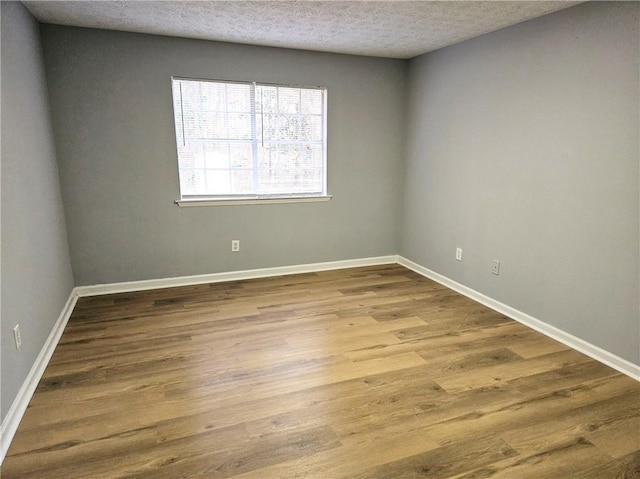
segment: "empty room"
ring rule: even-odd
[[[3,479],[222,478],[244,479],[545,478],[640,478],[640,2],[487,1],[330,1],[1,1],[0,474]]]

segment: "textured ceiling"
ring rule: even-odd
[[[23,1],[25,5],[40,22],[250,44],[396,58],[408,58],[581,3],[565,1],[332,1]]]

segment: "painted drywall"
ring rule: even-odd
[[[42,25],[42,33],[65,208],[67,214],[73,269],[78,285],[160,278],[367,257],[396,253],[399,242],[403,104],[406,64],[402,61],[249,46],[109,31]],[[171,91],[171,76],[325,86],[328,90],[328,188],[333,200],[323,203],[180,208],[173,203],[179,196]],[[231,253],[231,239],[241,240],[241,252]]]
[[[1,2],[1,67],[2,71],[1,94],[1,167],[1,330],[1,416],[3,420],[70,295],[74,282],[72,274],[51,124],[44,69],[37,23],[19,2]],[[19,351],[14,347],[12,328],[19,323],[22,331],[22,345]]]
[[[412,60],[408,72],[407,152],[405,168],[401,254],[410,260],[640,365],[639,260],[639,87],[640,3],[607,2],[585,4],[474,39]],[[490,273],[493,259],[502,261],[499,277]],[[463,262],[455,261],[455,247],[463,248]]]

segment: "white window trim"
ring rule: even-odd
[[[328,172],[327,113],[327,89],[319,86],[297,85],[289,85],[272,83],[260,82],[261,85],[269,85],[279,87],[306,88],[322,89],[324,101],[323,125],[322,125],[325,144],[324,149],[324,164],[323,193],[298,195],[294,194],[284,194],[280,196],[267,197],[253,196],[244,196],[232,197],[214,196],[210,197],[202,196],[180,196],[182,198],[173,202],[180,207],[197,207],[220,206],[247,205],[272,204],[299,203],[326,202],[331,200],[333,196],[326,192],[328,185]],[[214,79],[207,79],[176,76],[172,76],[172,80],[181,80],[202,81],[246,84],[252,82]]]
[[[297,197],[293,196],[289,196],[266,198],[196,198],[176,200],[175,203],[180,207],[198,207],[221,206],[248,205],[282,204],[289,203],[301,203],[326,202],[332,200],[332,195],[319,195],[317,196],[303,196]]]

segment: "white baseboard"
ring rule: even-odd
[[[76,303],[78,297],[75,293],[75,288],[71,293],[43,346],[5,417],[0,427],[0,464],[2,464],[9,447],[30,401],[58,343],[65,327],[70,317]]]
[[[419,274],[435,281],[494,310],[531,328],[576,350],[581,352],[594,359],[609,366],[618,371],[640,382],[640,366],[618,356],[584,340],[512,307],[498,301],[442,275],[422,266],[399,255],[398,263]]]
[[[75,287],[77,296],[90,296],[155,289],[211,283],[233,281],[305,273],[358,267],[397,263],[398,255],[385,256],[326,262],[257,269],[208,274],[177,277],[116,283]]]

